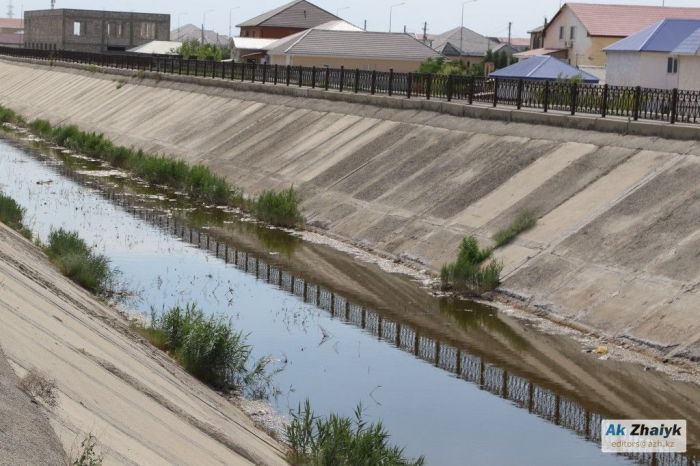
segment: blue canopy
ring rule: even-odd
[[[547,80],[570,79],[579,75],[584,83],[599,83],[598,78],[554,57],[541,55],[524,60],[502,69],[493,72],[489,76],[493,78],[518,79],[535,80]]]

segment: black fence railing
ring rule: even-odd
[[[506,105],[521,109],[536,109],[544,112],[555,111],[576,114],[623,117],[635,120],[643,119],[678,123],[697,123],[700,118],[700,91],[673,90],[573,83],[560,81],[538,81],[519,79],[495,79],[483,77],[434,75],[430,74],[385,72],[340,68],[341,69],[226,62],[205,61],[174,56],[145,56],[28,49],[0,47],[0,55],[52,61],[60,61],[131,70],[197,76],[255,83],[315,88],[345,92],[455,101],[467,104],[483,104],[493,106]]]

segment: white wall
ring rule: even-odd
[[[590,51],[592,47],[592,41],[587,32],[584,26],[580,21],[568,7],[564,7],[560,15],[553,20],[547,28],[546,35],[544,42],[544,47],[551,49],[566,49],[568,44],[572,41],[570,38],[570,30],[571,26],[576,26],[575,38],[573,39],[573,47],[569,48],[569,61],[574,66],[583,64],[588,65],[599,65],[590,59]],[[564,35],[563,39],[559,39],[560,26],[564,26]]]
[[[679,74],[671,74],[667,72],[667,66],[669,54],[664,53],[615,52],[608,53],[607,80],[608,85],[631,86],[640,86],[649,88],[672,89],[679,86]]]
[[[681,56],[679,59],[679,89],[688,90],[700,90],[700,56]]]

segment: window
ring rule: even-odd
[[[559,39],[562,40],[564,39],[564,33],[565,29],[564,26],[560,26],[559,33]]]
[[[151,22],[146,23],[140,23],[140,38],[144,39],[148,39],[152,40],[156,38],[156,24]]]
[[[107,36],[111,38],[123,38],[123,24],[119,22],[109,22],[107,25]]]
[[[570,31],[570,39],[573,40],[575,39],[576,32],[576,28],[575,26],[571,26]]]
[[[668,58],[667,69],[667,73],[672,74],[677,74],[678,72],[678,59],[676,58],[670,57]]]
[[[73,35],[76,36],[81,36],[83,31],[82,23],[78,21],[74,21],[73,26]]]

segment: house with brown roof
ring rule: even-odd
[[[573,66],[606,66],[607,59],[604,49],[621,39],[636,33],[666,18],[700,19],[700,8],[691,8],[581,3],[566,3],[546,26],[543,32],[544,39],[542,49],[529,52],[536,55],[548,54],[565,57]]]
[[[305,0],[296,0],[248,20],[238,25],[241,37],[273,39],[280,39],[329,22],[340,20],[341,18]]]
[[[23,35],[24,23],[22,19],[12,18],[0,18],[0,46],[13,46],[17,47],[23,45]]]

